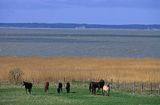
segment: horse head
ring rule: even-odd
[[[104,84],[105,84],[105,82],[102,78],[99,82],[99,88],[103,88]]]
[[[21,85],[22,84],[23,87],[25,85],[25,81],[22,81]]]

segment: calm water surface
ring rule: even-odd
[[[21,32],[18,31],[20,30],[6,30],[0,29],[0,56],[86,56],[117,57],[160,57],[160,31],[157,32],[152,34],[152,33],[146,35],[145,32],[142,34],[144,32],[137,32],[133,33],[132,30],[130,33],[129,31],[118,34],[120,32],[108,32],[110,31],[98,32],[96,33],[92,31],[90,32],[85,32],[81,34],[81,31],[75,32],[69,31],[71,32],[61,32],[57,33],[57,31],[40,33],[38,33],[38,30],[28,33],[27,32],[31,30],[29,30]],[[62,31],[63,30],[58,30],[58,31]]]

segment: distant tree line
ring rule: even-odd
[[[67,23],[49,23],[51,24],[47,23],[0,23],[0,27],[14,27],[29,28],[84,28],[82,29],[87,28],[99,28],[114,29],[160,29],[160,24],[154,24],[146,25],[140,24],[136,24],[120,25],[108,25],[92,24],[83,24]]]

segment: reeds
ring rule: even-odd
[[[108,80],[112,79],[115,81],[123,81],[127,82],[138,81],[146,82],[149,81],[156,82],[160,82],[160,59],[158,58],[117,58],[87,57],[51,57],[53,58],[45,57],[0,57],[0,80],[8,80],[8,75],[9,71],[15,67],[16,67],[20,68],[24,73],[24,77],[23,75],[24,80],[37,81],[42,81],[47,79],[56,81],[61,80],[76,80],[81,81],[92,80],[96,80],[103,79]]]

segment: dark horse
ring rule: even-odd
[[[23,82],[22,86],[25,86],[26,93],[27,95],[27,89],[28,91],[31,95],[32,85],[33,87],[32,83],[23,81]]]
[[[97,87],[99,91],[101,88],[103,94],[103,87],[105,83],[105,81],[103,80],[98,81],[100,82],[93,82],[95,81],[90,82],[89,87],[90,93],[95,94],[96,94],[96,89]]]
[[[58,84],[57,92],[60,94],[61,91],[62,93],[62,83],[61,82],[59,83]]]
[[[68,81],[66,84],[66,90],[68,94],[70,91],[70,83]]]

